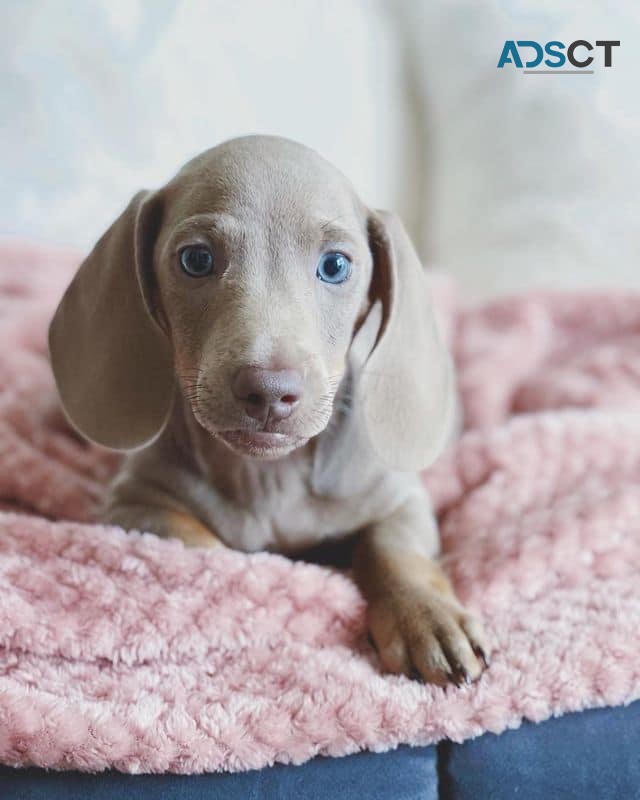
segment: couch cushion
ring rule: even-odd
[[[98,774],[71,772],[49,772],[37,768],[16,770],[0,766],[1,797],[5,800],[109,800],[128,796],[137,800],[263,800],[286,798],[303,798],[307,800],[389,800],[438,800],[438,785],[435,747],[402,747],[380,754],[365,752],[341,758],[316,758],[300,766],[277,766],[243,773],[196,775],[131,775],[111,771]]]
[[[498,736],[487,734],[459,745],[441,743],[439,750],[440,791],[442,800],[512,800],[520,797],[532,800],[597,798],[601,800],[640,798],[640,700],[626,707],[606,708],[568,714],[537,725],[525,722],[518,729],[507,731]]]

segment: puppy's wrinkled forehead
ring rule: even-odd
[[[175,224],[194,215],[212,213],[227,214],[248,227],[259,225],[266,232],[270,227],[281,236],[287,233],[304,238],[306,232],[319,226],[357,235],[362,232],[366,216],[365,208],[349,182],[343,174],[314,151],[300,144],[276,137],[250,136],[224,143],[196,157],[181,170],[167,187],[171,201],[167,213],[169,222]]]

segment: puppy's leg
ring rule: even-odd
[[[185,475],[176,469],[164,469],[161,478],[137,473],[131,470],[125,470],[117,478],[112,486],[99,519],[104,523],[118,525],[128,530],[135,529],[153,533],[164,538],[181,538],[188,546],[208,547],[219,546],[221,542],[217,536],[189,510],[188,503],[177,498],[181,495],[188,496],[188,491],[179,491],[185,480]]]
[[[214,533],[202,523],[186,511],[175,510],[139,504],[118,504],[109,507],[101,516],[101,522],[117,525],[129,530],[134,529],[147,532],[152,532],[164,538],[169,538],[173,537],[181,539],[186,545],[196,547],[212,547],[220,545],[220,541]]]
[[[374,524],[361,533],[355,548],[353,562],[355,577],[368,602],[368,623],[370,632],[384,666],[391,672],[412,675],[417,673],[426,681],[442,686],[451,681],[457,685],[477,679],[487,664],[490,650],[488,640],[481,626],[459,603],[446,576],[433,558],[438,549],[436,524],[426,497],[416,494],[387,518]]]

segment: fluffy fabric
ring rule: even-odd
[[[300,763],[318,754],[342,755],[364,748],[383,750],[401,743],[430,743],[447,736],[457,740],[586,707],[627,703],[640,697],[638,633],[640,626],[640,417],[632,412],[640,397],[640,296],[636,294],[525,296],[474,309],[453,309],[448,318],[469,430],[425,475],[440,515],[446,566],[462,598],[483,617],[498,646],[489,670],[474,687],[439,689],[382,674],[363,627],[363,601],[347,575],[275,556],[186,550],[180,542],[90,524],[92,508],[116,462],[113,456],[86,445],[67,429],[58,409],[45,346],[46,322],[76,260],[73,255],[5,245],[0,256],[0,487],[0,745],[0,760],[9,764],[97,770],[112,768],[132,772],[240,770],[281,762]]]

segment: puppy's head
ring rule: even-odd
[[[361,395],[372,445],[383,459],[394,466],[417,469],[439,448],[450,404],[451,383],[447,357],[438,340],[421,267],[400,223],[388,215],[367,210],[342,174],[308,148],[276,137],[247,137],[222,144],[191,161],[165,187],[154,193],[139,192],[83,263],[57,310],[49,332],[52,362],[63,403],[72,422],[89,438],[115,449],[131,449],[148,443],[161,431],[169,415],[176,390],[184,396],[200,425],[234,450],[250,456],[272,458],[287,454],[324,430],[332,414],[335,396],[347,367],[352,339],[367,320],[379,319],[360,367]]]

